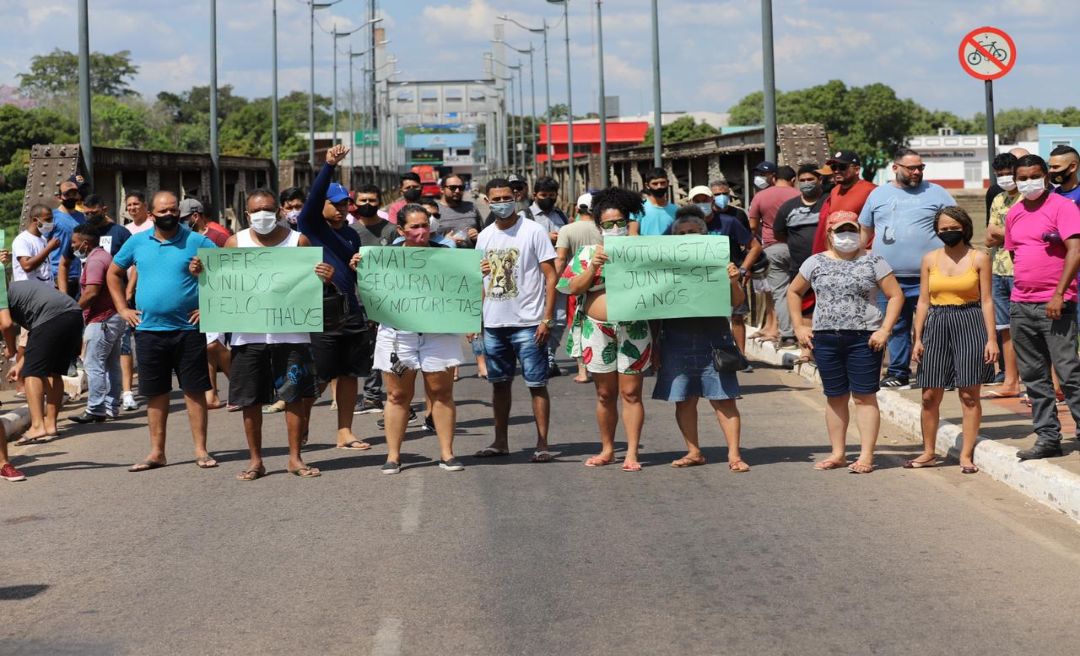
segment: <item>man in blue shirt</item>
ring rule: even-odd
[[[73,231],[76,226],[85,222],[85,216],[75,208],[82,199],[77,182],[65,180],[58,184],[57,196],[60,206],[53,210],[54,229],[49,238],[56,238],[60,243],[60,247],[49,254],[50,267],[59,290],[77,299],[79,292],[79,281],[81,273],[81,265],[76,259],[69,267],[65,267],[66,271],[61,271],[61,259],[63,254],[70,251]],[[65,274],[62,282],[61,273]]]
[[[128,471],[139,472],[166,466],[165,447],[169,399],[174,371],[184,395],[195,448],[196,464],[201,468],[217,467],[217,463],[207,451],[207,408],[205,392],[210,389],[205,338],[198,330],[198,281],[190,266],[199,248],[215,248],[213,241],[179,224],[179,200],[173,192],[159,191],[151,199],[151,213],[154,218],[154,228],[132,236],[118,252],[108,270],[107,285],[117,311],[134,330],[140,393],[148,399],[148,419],[151,441],[151,451],[143,461],[132,466]],[[138,283],[135,296],[137,311],[129,306],[126,291],[126,270],[133,265],[138,268]]]
[[[1080,179],[1078,179],[1078,169],[1080,169],[1080,152],[1068,145],[1059,145],[1051,151],[1048,161],[1050,182],[1056,185],[1055,192],[1064,196],[1080,204]]]
[[[311,342],[320,394],[331,381],[336,379],[337,425],[337,448],[366,451],[371,445],[356,438],[352,430],[359,378],[367,378],[371,371],[373,350],[370,344],[374,338],[369,329],[366,316],[357,296],[355,272],[349,268],[349,262],[361,245],[361,236],[347,224],[348,192],[339,184],[331,184],[335,168],[348,152],[348,148],[339,145],[330,148],[326,154],[326,161],[313,183],[307,199],[297,219],[298,230],[314,245],[323,249],[323,261],[335,268],[331,281],[338,291],[347,297],[348,313],[340,327],[311,335]]]
[[[950,194],[938,185],[922,180],[925,167],[919,154],[911,149],[903,149],[896,154],[892,167],[895,177],[892,183],[877,187],[867,198],[859,218],[864,246],[885,259],[892,269],[904,293],[905,301],[900,318],[894,326],[888,343],[889,361],[887,373],[881,382],[883,388],[908,388],[910,383],[911,335],[914,314],[919,296],[921,263],[925,254],[943,246],[934,229],[936,215],[941,208],[957,205]],[[886,300],[883,296],[879,302],[881,310],[885,312]]]
[[[647,195],[643,213],[632,217],[629,225],[630,235],[660,235],[667,234],[675,218],[675,213],[678,208],[675,204],[668,201],[669,188],[670,184],[666,171],[661,168],[653,168],[646,172],[644,179],[646,187],[644,191]]]

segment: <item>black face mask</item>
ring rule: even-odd
[[[1068,181],[1070,176],[1068,169],[1057,172],[1052,172],[1050,175],[1050,182],[1056,185],[1060,185]]]
[[[94,225],[98,225],[104,222],[105,218],[105,214],[86,214],[86,220],[88,224]]]
[[[78,203],[78,199],[70,198],[61,198],[61,204],[65,209],[70,210],[74,210]]]
[[[547,198],[536,198],[536,203],[540,210],[546,213],[550,211],[554,208],[555,204],[555,199]]]
[[[403,192],[403,198],[408,202],[413,203],[419,201],[421,197],[422,193],[422,189],[418,187],[414,188],[411,188]]]
[[[662,199],[667,197],[668,193],[668,188],[650,188],[649,191],[650,195],[657,199]]]
[[[357,206],[357,211],[360,216],[365,218],[369,218],[376,215],[378,210],[377,206],[369,204],[361,204]]]
[[[946,246],[951,247],[960,243],[963,239],[963,232],[958,230],[951,230],[949,231],[940,232],[936,235]]]
[[[174,214],[167,214],[169,215],[157,216],[154,217],[154,222],[157,228],[167,232],[171,231],[179,225],[180,220],[178,215]]]

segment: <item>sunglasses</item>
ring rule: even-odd
[[[464,187],[463,185],[447,185],[443,188],[452,191],[461,191],[465,188]]]
[[[602,229],[609,229],[615,227],[626,227],[629,221],[626,219],[621,219],[614,221],[605,221],[600,224]]]
[[[908,166],[898,163],[897,165],[907,170],[921,172],[925,170],[926,166],[927,165],[923,164],[912,166]]]
[[[843,225],[838,227],[833,230],[834,233],[856,233],[860,230],[854,226],[848,225]]]
[[[834,163],[829,165],[833,172],[842,172],[847,171],[850,167],[850,165],[845,163]]]

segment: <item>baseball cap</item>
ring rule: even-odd
[[[773,173],[777,172],[777,166],[775,163],[768,161],[763,161],[755,166],[754,171],[756,173]]]
[[[837,211],[829,214],[827,221],[827,229],[832,230],[837,227],[844,224],[850,224],[858,227],[858,215],[853,212],[847,211]]]
[[[338,183],[331,183],[329,186],[326,197],[331,203],[335,204],[351,198],[344,186]]]
[[[831,176],[834,172],[830,166],[826,163],[816,170],[817,173],[823,176]]]
[[[844,163],[852,165],[862,165],[859,156],[853,151],[845,150],[841,150],[835,152],[826,162],[826,164],[831,164],[835,162]]]
[[[713,195],[710,188],[701,184],[690,189],[688,193],[688,198],[692,200],[696,196],[701,195],[705,195],[711,198]]]
[[[592,202],[592,193],[584,193],[577,199],[575,207],[582,208],[580,207],[591,208]]]
[[[510,174],[507,178],[508,183],[522,183],[525,181],[517,174]]]
[[[191,198],[186,198],[180,202],[179,207],[180,218],[189,216],[194,213],[204,213],[203,205],[197,199]]]

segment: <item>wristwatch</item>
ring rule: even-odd
[[[738,270],[740,276],[745,277],[747,273],[747,269],[743,267],[739,267]]]
[[[553,319],[546,319],[541,322],[545,327],[546,327],[550,329],[551,328],[555,325],[555,320]]]

